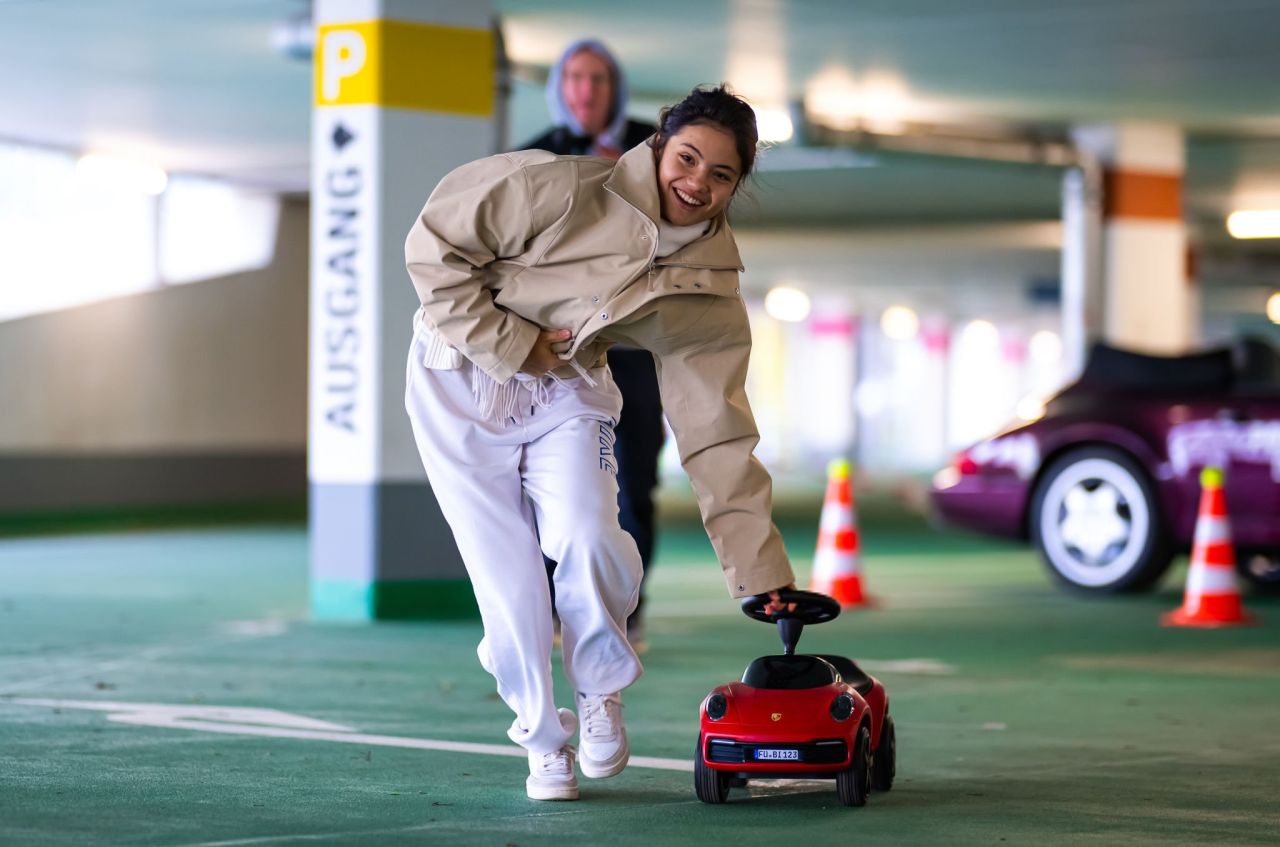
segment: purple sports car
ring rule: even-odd
[[[943,522],[995,535],[1031,539],[1054,576],[1068,586],[1091,592],[1137,591],[1151,587],[1166,570],[1174,554],[1191,549],[1199,498],[1199,470],[1210,464],[1226,469],[1226,498],[1241,571],[1256,584],[1280,584],[1280,352],[1260,340],[1247,339],[1236,346],[1179,357],[1154,357],[1096,344],[1080,379],[1050,399],[1040,419],[1006,430],[963,451],[934,478],[932,497],[935,513]]]

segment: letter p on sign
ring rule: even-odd
[[[374,21],[321,27],[318,32],[318,46],[315,73],[315,105],[345,105],[376,102],[378,32]]]
[[[322,98],[327,101],[334,101],[339,99],[343,79],[354,76],[364,67],[367,54],[365,42],[360,33],[352,30],[336,30],[327,34],[323,43],[322,68]]]

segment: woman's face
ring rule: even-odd
[[[704,124],[692,124],[685,127],[668,139],[658,162],[658,180],[662,218],[675,226],[689,226],[707,221],[719,214],[728,204],[739,182],[741,163],[732,134],[718,127]]]

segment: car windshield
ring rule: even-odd
[[[748,666],[742,678],[743,683],[754,688],[793,690],[820,687],[837,682],[837,672],[828,662],[815,656],[793,655],[776,655],[758,658]]]

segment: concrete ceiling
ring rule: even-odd
[[[987,122],[1054,133],[1075,122],[1146,120],[1178,124],[1189,131],[1188,212],[1213,229],[1229,207],[1280,195],[1280,3],[1275,0],[896,0],[724,0],[605,3],[594,0],[496,0],[508,48],[524,73],[512,106],[512,138],[531,134],[545,119],[536,78],[569,39],[591,33],[607,40],[625,61],[638,105],[671,102],[696,83],[726,79],[753,99],[783,102],[800,99],[816,77],[836,69],[856,79],[890,79],[905,93],[917,118],[933,122]],[[153,161],[171,169],[208,173],[278,189],[302,190],[307,185],[310,64],[278,55],[269,44],[272,26],[309,8],[299,0],[0,0],[0,139],[24,140],[77,150],[98,149]],[[764,169],[756,203],[740,210],[746,220],[760,223],[968,218],[1020,219],[1057,215],[1057,176],[1051,170],[878,155],[840,164],[818,161]]]

